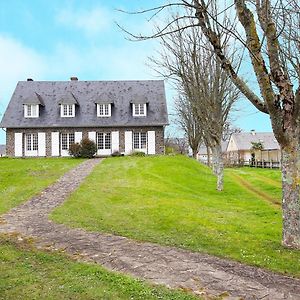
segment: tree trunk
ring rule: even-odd
[[[300,164],[300,156],[299,141],[295,137],[295,141],[287,146],[281,148],[282,154],[282,188],[283,192],[282,199],[283,221],[283,237],[282,242],[283,246],[291,248],[296,248],[300,249],[300,200],[299,196]]]
[[[217,145],[213,147],[213,170],[215,174],[217,177],[217,189],[218,191],[222,191],[224,186],[224,181],[223,183],[224,175],[224,167],[223,162],[221,145]]]
[[[210,168],[211,164],[211,159],[210,150],[209,146],[206,146],[207,152],[207,164]]]
[[[192,149],[193,154],[193,158],[197,160],[197,153],[198,153],[197,149]]]

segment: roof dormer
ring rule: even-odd
[[[27,118],[38,118],[39,116],[40,106],[44,106],[44,104],[40,95],[34,92],[34,93],[26,98],[25,99],[23,102],[24,112],[24,117]]]
[[[132,101],[131,100],[132,108],[132,116],[137,117],[143,116],[147,116],[147,104],[149,103],[146,97],[137,96],[136,95]]]
[[[76,109],[76,105],[80,105],[79,104],[74,95],[70,92],[62,97],[60,101],[58,103],[60,106],[60,113],[61,117],[75,117]]]

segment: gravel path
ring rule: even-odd
[[[78,260],[95,262],[111,270],[119,271],[154,283],[167,285],[172,288],[183,288],[208,298],[222,294],[223,299],[300,299],[300,280],[276,274],[257,268],[244,265],[231,261],[204,254],[191,252],[175,248],[162,246],[156,244],[139,242],[122,237],[102,233],[88,232],[81,229],[71,229],[63,225],[54,223],[48,219],[49,213],[56,207],[62,204],[69,194],[75,190],[101,159],[92,159],[84,162],[64,175],[55,183],[47,188],[39,195],[12,210],[1,217],[0,228],[0,233],[16,233],[28,237],[33,237],[38,248],[62,249],[69,254],[76,256]]]

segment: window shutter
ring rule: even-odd
[[[133,148],[132,145],[132,131],[125,131],[125,154],[129,154],[131,153]]]
[[[92,141],[96,143],[96,132],[94,131],[92,132],[88,132],[88,138]]]
[[[111,135],[112,134],[111,140],[112,138],[112,152],[117,151],[119,151],[119,131],[112,131]]]
[[[45,133],[43,133],[39,132],[38,135],[38,156],[46,156],[46,137]]]
[[[21,133],[15,133],[15,157],[22,157],[23,155],[23,134]]]
[[[156,153],[155,148],[156,148],[155,139],[155,131],[148,131],[148,154],[154,154]]]
[[[59,132],[52,132],[51,135],[51,155],[54,156],[58,156],[60,155],[59,150]]]
[[[75,132],[75,143],[80,143],[82,139],[82,132]]]

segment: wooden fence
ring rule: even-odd
[[[281,168],[281,163],[277,161],[269,161],[261,160],[263,161],[254,160],[244,161],[240,160],[242,161],[231,162],[226,164],[226,166],[231,167],[241,167],[245,166],[259,168],[265,168],[276,169]]]

